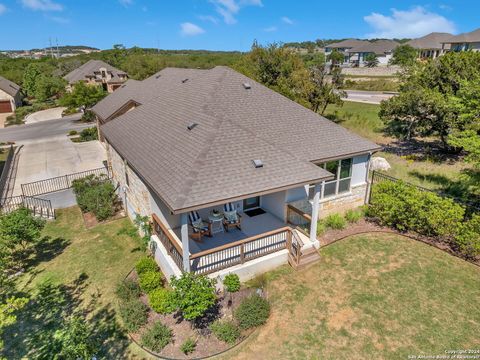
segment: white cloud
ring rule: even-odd
[[[4,5],[0,3],[0,15],[1,15],[7,11],[7,7]]]
[[[62,11],[63,9],[63,5],[54,2],[50,0],[21,0],[23,6],[29,9],[37,11],[37,10],[42,11]]]
[[[285,16],[281,18],[282,22],[283,22],[289,25],[293,25],[294,23],[295,22],[291,19]]]
[[[445,4],[441,4],[440,3],[439,8],[446,11],[450,11],[454,9],[449,5]]]
[[[263,30],[266,32],[274,32],[278,30],[279,29],[275,26],[271,26],[266,28]]]
[[[219,20],[215,17],[210,15],[199,15],[198,17],[200,20],[210,22],[214,24],[218,24]]]
[[[181,34],[184,36],[194,36],[199,35],[205,32],[205,30],[200,27],[199,26],[189,22],[185,22],[180,25],[181,27]]]
[[[428,12],[424,7],[418,6],[410,10],[404,11],[391,9],[392,15],[390,16],[377,13],[372,13],[363,19],[375,30],[365,36],[372,38],[412,38],[423,36],[432,32],[448,32],[453,33],[456,31],[454,23],[439,14]]]
[[[242,7],[249,6],[259,6],[259,7],[263,6],[262,0],[209,0],[215,7],[216,12],[223,17],[224,22],[227,24],[235,24],[237,21],[235,17],[239,12]]]
[[[124,6],[125,7],[127,7],[133,4],[133,0],[118,0],[120,4]]]

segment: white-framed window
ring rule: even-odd
[[[335,175],[333,180],[325,182],[321,189],[321,193],[320,197],[321,199],[349,192],[351,188],[352,167],[353,161],[352,158],[337,160],[319,164],[317,165]],[[312,184],[309,189],[310,191],[309,198],[312,199],[313,197],[314,186]]]

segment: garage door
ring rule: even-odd
[[[11,104],[9,100],[3,101],[5,100],[0,100],[0,113],[7,113],[12,112]]]

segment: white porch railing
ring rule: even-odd
[[[285,249],[289,248],[292,240],[291,230],[288,226],[279,229],[234,242],[218,247],[190,255],[190,267],[192,271],[198,274],[207,274],[250,261],[257,258]]]

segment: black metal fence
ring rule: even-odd
[[[5,188],[7,185],[9,172],[13,161],[14,153],[15,149],[14,151],[13,145],[11,145],[7,157],[3,166],[1,175],[0,176],[0,199],[3,195],[4,197]]]
[[[99,168],[81,172],[75,173],[34,182],[23,184],[21,186],[22,191],[23,195],[28,196],[35,196],[54,192],[64,190],[71,188],[74,180],[80,179],[90,175],[95,175],[97,176],[104,175],[110,178],[111,174],[110,169],[106,167]]]
[[[395,182],[401,182],[406,185],[417,189],[421,191],[429,192],[434,193],[444,198],[449,198],[466,208],[468,213],[476,212],[480,212],[480,204],[477,202],[469,201],[456,197],[450,195],[440,191],[431,190],[421,186],[413,184],[391,176],[376,171],[372,171],[372,178],[370,187],[369,202],[371,201],[372,190],[375,184],[386,181]]]
[[[28,209],[32,212],[34,216],[38,216],[49,219],[55,219],[55,212],[50,200],[42,199],[29,196],[19,195],[0,199],[0,213],[9,213],[18,209],[24,207]]]

